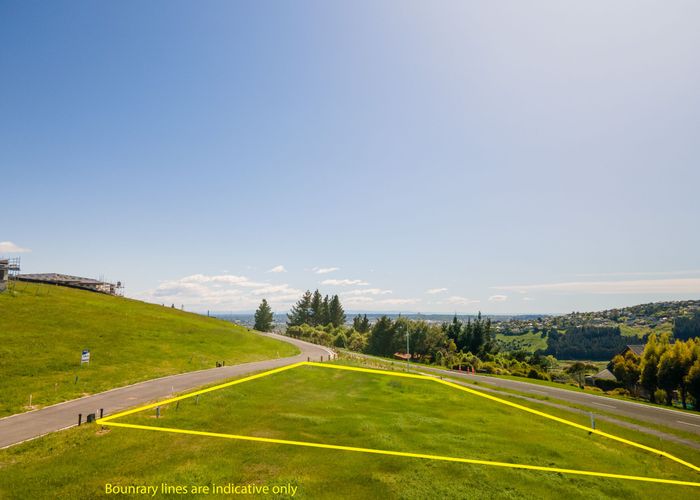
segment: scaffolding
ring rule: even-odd
[[[14,291],[16,280],[20,270],[20,257],[10,258],[6,258],[0,257],[0,293],[8,289]]]

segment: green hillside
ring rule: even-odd
[[[143,302],[84,291],[54,286],[18,283],[14,294],[8,292],[0,294],[0,371],[3,391],[0,397],[0,417],[28,410],[30,393],[34,406],[44,406],[140,381],[172,374],[214,367],[217,361],[233,364],[294,355],[298,350],[289,344],[256,335],[241,327],[219,320]],[[92,358],[90,364],[81,366],[80,359],[82,349],[90,349]]]
[[[413,499],[436,498],[606,498],[696,498],[698,488],[479,465],[226,439],[219,437],[159,432],[152,430],[88,425],[53,434],[0,452],[0,495],[9,498],[45,497],[47,491],[59,498],[95,498],[104,494],[106,485],[168,485],[207,486],[230,484],[292,485],[298,489],[295,498],[390,498]],[[667,458],[516,409],[428,381],[313,367],[300,367],[163,406],[157,419],[153,408],[114,420],[124,423],[396,451],[693,481],[699,480],[695,472]],[[642,434],[601,423],[603,430],[667,451],[687,460],[697,461],[696,451]],[[559,416],[587,425],[587,416],[555,411]],[[157,495],[158,498],[178,498],[174,495]]]

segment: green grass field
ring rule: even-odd
[[[520,335],[509,335],[497,334],[496,336],[497,340],[501,341],[508,350],[524,350],[530,352],[534,352],[539,349],[547,349],[547,338],[542,338],[540,333],[528,332]]]
[[[8,292],[0,294],[0,372],[2,376],[2,390],[0,396],[0,417],[28,410],[30,393],[33,406],[44,406],[140,381],[172,374],[214,367],[217,360],[232,364],[293,355],[299,351],[289,344],[256,335],[241,327],[219,320],[138,301],[78,290],[53,286],[18,283],[14,295]],[[81,349],[90,349],[92,357],[91,364],[80,366]]]
[[[565,474],[505,469],[486,466],[233,440],[219,438],[91,425],[52,435],[0,451],[0,497],[23,498],[51,495],[57,498],[95,498],[104,492],[105,484],[130,485],[202,485],[224,484],[293,485],[299,489],[295,498],[587,498],[697,498],[698,488],[613,479],[576,477]],[[312,367],[301,367],[202,395],[196,405],[193,397],[162,408],[161,417],[156,420],[154,410],[137,413],[116,421],[217,432],[480,459],[695,481],[700,481],[700,475],[663,457],[431,382]],[[697,461],[685,448],[681,458]],[[672,444],[666,451],[679,454]]]

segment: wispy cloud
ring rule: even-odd
[[[340,270],[340,268],[338,267],[329,267],[325,268],[319,267],[315,267],[311,269],[313,270],[312,271],[317,274],[326,274],[334,272]]]
[[[695,294],[700,293],[700,279],[694,278],[680,278],[676,279],[634,280],[600,281],[588,281],[518,285],[496,286],[491,289],[520,292],[547,292],[570,293],[605,294],[658,294],[662,293],[675,294]]]
[[[414,298],[382,298],[375,296],[359,295],[361,296],[354,295],[356,296],[344,296],[342,300],[344,305],[351,308],[379,308],[389,306],[398,306],[416,304],[420,302],[420,299]]]
[[[21,247],[10,241],[0,242],[0,253],[5,253],[9,254],[18,253],[27,253],[32,251],[30,249]]]
[[[149,302],[171,304],[185,304],[187,308],[200,309],[224,309],[240,311],[255,309],[263,297],[275,308],[286,310],[293,303],[298,299],[303,292],[286,284],[277,284],[253,281],[244,276],[228,275],[209,275],[197,274],[178,279],[165,281],[154,289],[136,294],[135,297]]]
[[[449,290],[446,288],[432,288],[432,289],[425,290],[427,294],[431,294],[431,295],[443,293],[447,292]]]
[[[466,305],[475,304],[480,302],[480,300],[472,299],[464,297],[458,296],[451,296],[446,299],[447,303],[455,305]]]
[[[598,273],[584,273],[574,275],[577,277],[612,277],[635,276],[683,276],[700,274],[700,270],[676,270],[674,271],[661,271],[639,272],[620,272]]]
[[[377,296],[375,295],[380,295],[393,294],[392,290],[388,290],[377,288],[367,288],[363,289],[358,289],[341,292],[340,295],[345,296],[351,296],[372,295]]]
[[[278,265],[272,268],[267,271],[269,273],[282,273],[287,272],[287,271],[283,265]]]
[[[366,286],[370,284],[363,280],[357,279],[328,279],[321,281],[321,285],[342,286]]]
[[[508,296],[504,295],[493,295],[488,298],[489,302],[503,302],[507,300],[508,298]]]

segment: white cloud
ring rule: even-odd
[[[375,302],[378,304],[385,305],[405,305],[418,303],[421,299],[409,298],[396,298],[394,299],[383,299]]]
[[[469,298],[458,296],[451,296],[446,299],[446,300],[449,304],[464,305],[475,304],[480,302],[480,300],[469,299]]]
[[[232,275],[209,275],[197,274],[174,280],[164,281],[155,289],[136,294],[135,297],[149,302],[171,304],[185,304],[188,309],[202,310],[207,309],[232,310],[238,311],[251,310],[257,307],[264,296],[274,309],[285,310],[299,298],[303,292],[286,284],[276,284],[250,281],[247,277]]]
[[[431,295],[443,293],[448,291],[448,289],[446,288],[432,288],[432,289],[425,290],[427,294],[431,294]]]
[[[371,295],[382,295],[394,293],[390,290],[386,290],[377,288],[369,288],[367,289],[358,289],[346,291],[341,293],[340,295],[345,296],[350,296]]]
[[[321,285],[344,286],[351,286],[355,285],[360,286],[365,286],[370,284],[364,280],[356,279],[353,280],[349,279],[328,279],[321,281]]]
[[[534,291],[568,293],[613,294],[659,294],[663,293],[674,294],[695,294],[700,293],[700,279],[692,278],[676,279],[636,280],[612,281],[572,282],[538,284],[497,286],[491,288],[499,290],[522,292]]]
[[[527,296],[522,298],[523,301],[534,301],[535,299],[531,297],[527,297]]]
[[[278,265],[272,268],[267,271],[269,273],[282,273],[287,272],[287,271],[283,265]]]
[[[599,273],[584,273],[574,275],[577,277],[603,277],[626,276],[678,276],[696,274],[700,274],[700,270],[678,270],[674,271],[661,271],[639,272],[621,272]]]
[[[345,307],[357,308],[370,307],[374,309],[389,306],[396,306],[414,304],[420,302],[420,299],[412,298],[387,298],[383,299],[374,295],[370,296],[364,295],[354,295],[347,297],[343,296],[342,301]]]
[[[313,270],[312,271],[317,274],[326,274],[334,272],[340,270],[340,268],[338,267],[331,267],[325,268],[315,267],[311,269]]]
[[[503,302],[507,300],[508,298],[508,296],[504,295],[493,295],[488,298],[489,302]]]
[[[10,241],[0,242],[0,253],[5,253],[9,254],[18,253],[27,253],[32,251],[30,249],[21,247]]]

